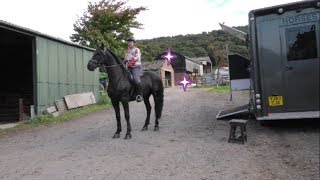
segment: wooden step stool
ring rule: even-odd
[[[239,127],[241,131],[241,137],[240,139],[242,143],[243,145],[246,140],[247,142],[247,135],[246,128],[247,120],[233,119],[229,121],[231,127],[230,128],[229,141],[228,139],[229,144],[231,141],[238,141],[239,139],[235,137],[235,133],[238,126]]]

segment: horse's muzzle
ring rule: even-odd
[[[90,61],[92,60],[90,60],[87,65],[87,69],[90,71],[94,71],[95,70],[97,66],[95,65],[93,65],[95,64]]]

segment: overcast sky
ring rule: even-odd
[[[250,10],[275,5],[291,2],[295,0],[130,0],[129,3],[132,7],[144,6],[150,9],[138,15],[137,20],[143,24],[144,30],[133,30],[136,39],[150,39],[155,37],[193,34],[220,29],[218,22],[223,22],[227,25],[232,26],[247,25],[248,13]],[[0,19],[14,24],[32,29],[43,33],[70,41],[69,37],[73,32],[73,25],[77,19],[81,16],[86,9],[88,4],[88,0],[2,0],[0,7]],[[99,0],[89,0],[96,3]]]

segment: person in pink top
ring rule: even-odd
[[[128,45],[128,49],[125,55],[125,63],[130,73],[132,74],[135,87],[137,91],[136,101],[139,102],[143,101],[142,87],[141,83],[140,76],[142,76],[141,58],[141,54],[140,49],[135,46],[135,43],[136,41],[134,37],[129,37],[131,38],[127,39]]]

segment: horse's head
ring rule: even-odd
[[[107,54],[106,56],[106,53],[107,51],[103,44],[100,47],[96,48],[92,57],[89,61],[87,65],[87,69],[91,71],[93,71],[98,67],[100,67],[100,65],[105,64]]]
[[[109,50],[106,48],[105,48],[103,44],[101,46],[96,49],[92,57],[89,61],[87,67],[88,70],[92,71],[101,65],[106,65],[104,66],[108,68],[120,66],[123,70],[124,68],[120,61],[118,57]]]

